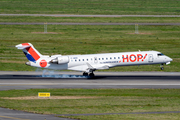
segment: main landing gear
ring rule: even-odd
[[[160,66],[162,71],[163,70],[164,70],[163,64],[164,66],[163,62]]]
[[[84,72],[83,75],[84,76],[88,76],[88,73]]]
[[[95,76],[93,72],[89,73],[90,74],[88,75],[88,73],[84,72],[83,75],[84,76],[89,76],[91,78],[93,78]]]

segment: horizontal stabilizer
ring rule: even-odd
[[[17,47],[15,48],[20,49],[24,49],[32,46],[28,45],[22,45],[20,44],[15,46]]]

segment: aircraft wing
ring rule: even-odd
[[[105,65],[103,65],[93,66],[88,63],[86,63],[88,67],[87,71],[90,72],[97,70],[100,70],[109,69],[109,66]]]
[[[108,69],[109,69],[109,66],[105,65],[103,66],[95,68],[101,70]]]

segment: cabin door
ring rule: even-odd
[[[149,59],[148,60],[149,62],[153,62],[153,54],[149,54]]]

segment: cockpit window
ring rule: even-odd
[[[164,56],[164,54],[160,53],[156,54],[159,56]]]

